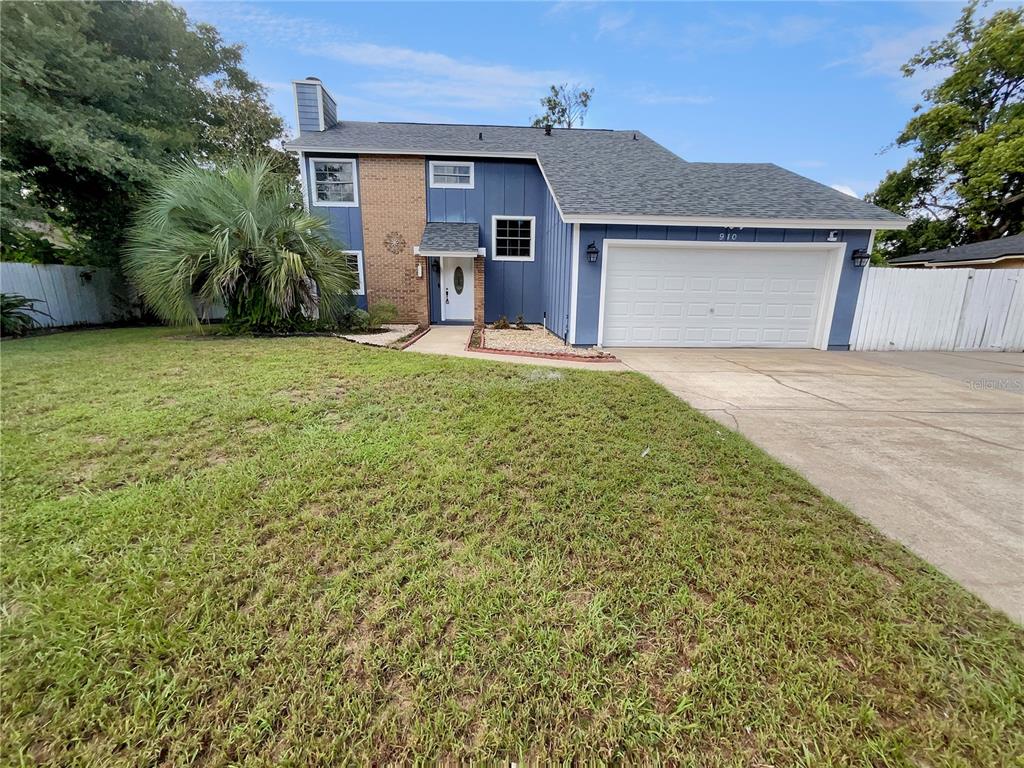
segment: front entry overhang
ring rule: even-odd
[[[420,244],[416,250],[417,255],[429,258],[456,257],[484,257],[485,249],[479,246],[479,224],[470,222],[428,222],[425,226]]]

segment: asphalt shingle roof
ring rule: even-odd
[[[984,261],[996,259],[1006,256],[1024,255],[1024,233],[1016,235],[975,243],[890,259],[889,263],[895,264],[914,263],[935,263],[969,261]]]
[[[473,223],[428,222],[425,227],[420,244],[420,252],[465,252],[477,255],[479,244],[479,224]]]
[[[542,129],[529,127],[344,121],[322,132],[303,133],[287,146],[313,150],[372,154],[375,150],[428,156],[437,153],[458,153],[465,156],[536,156],[561,209],[565,216],[596,216],[613,215],[787,219],[869,220],[906,224],[900,216],[769,163],[721,163],[687,162],[640,132],[584,129],[554,129],[549,137]]]

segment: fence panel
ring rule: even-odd
[[[1024,351],[1024,270],[924,269],[868,268],[862,286],[851,337],[851,350],[955,350]]]
[[[19,294],[36,301],[34,315],[41,326],[51,327],[108,323],[126,319],[130,313],[125,287],[112,270],[88,266],[75,267],[63,265],[2,262],[0,266],[0,291],[9,294]]]

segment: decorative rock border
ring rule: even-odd
[[[485,329],[481,328],[473,330],[465,348],[468,351],[489,354],[542,359],[548,359],[587,363],[617,363],[621,361],[613,355],[605,354],[598,356],[591,356],[575,355],[567,353],[552,353],[504,350],[489,348],[485,346]],[[474,347],[473,341],[480,333],[480,343]]]

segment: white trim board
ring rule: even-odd
[[[309,192],[310,204],[314,207],[359,207],[358,159],[351,157],[321,157],[309,156],[305,159],[308,164]],[[353,181],[353,201],[318,201],[315,196],[315,169],[313,165],[316,162],[351,162],[353,171],[352,175]]]
[[[570,291],[570,316],[568,337],[570,344],[576,344],[577,309],[578,303],[579,261],[580,233],[580,224],[572,224],[571,282]]]
[[[883,220],[852,220],[818,219],[719,217],[638,216],[607,214],[591,214],[589,215],[570,215],[564,219],[568,223],[604,225],[612,224],[635,225],[734,228],[738,227],[765,228],[864,230],[906,229],[910,222],[890,222]]]
[[[807,251],[831,252],[832,257],[825,274],[825,283],[815,335],[814,348],[827,350],[842,269],[847,243],[780,243],[646,240],[628,239],[605,239],[602,248],[598,316],[597,347],[603,346],[605,304],[608,256],[610,247],[644,247],[668,249],[696,249]]]
[[[355,295],[365,295],[366,291],[365,274],[363,251],[359,250],[349,249],[341,252],[346,255],[357,255],[357,260],[359,283],[359,288],[351,292]]]

